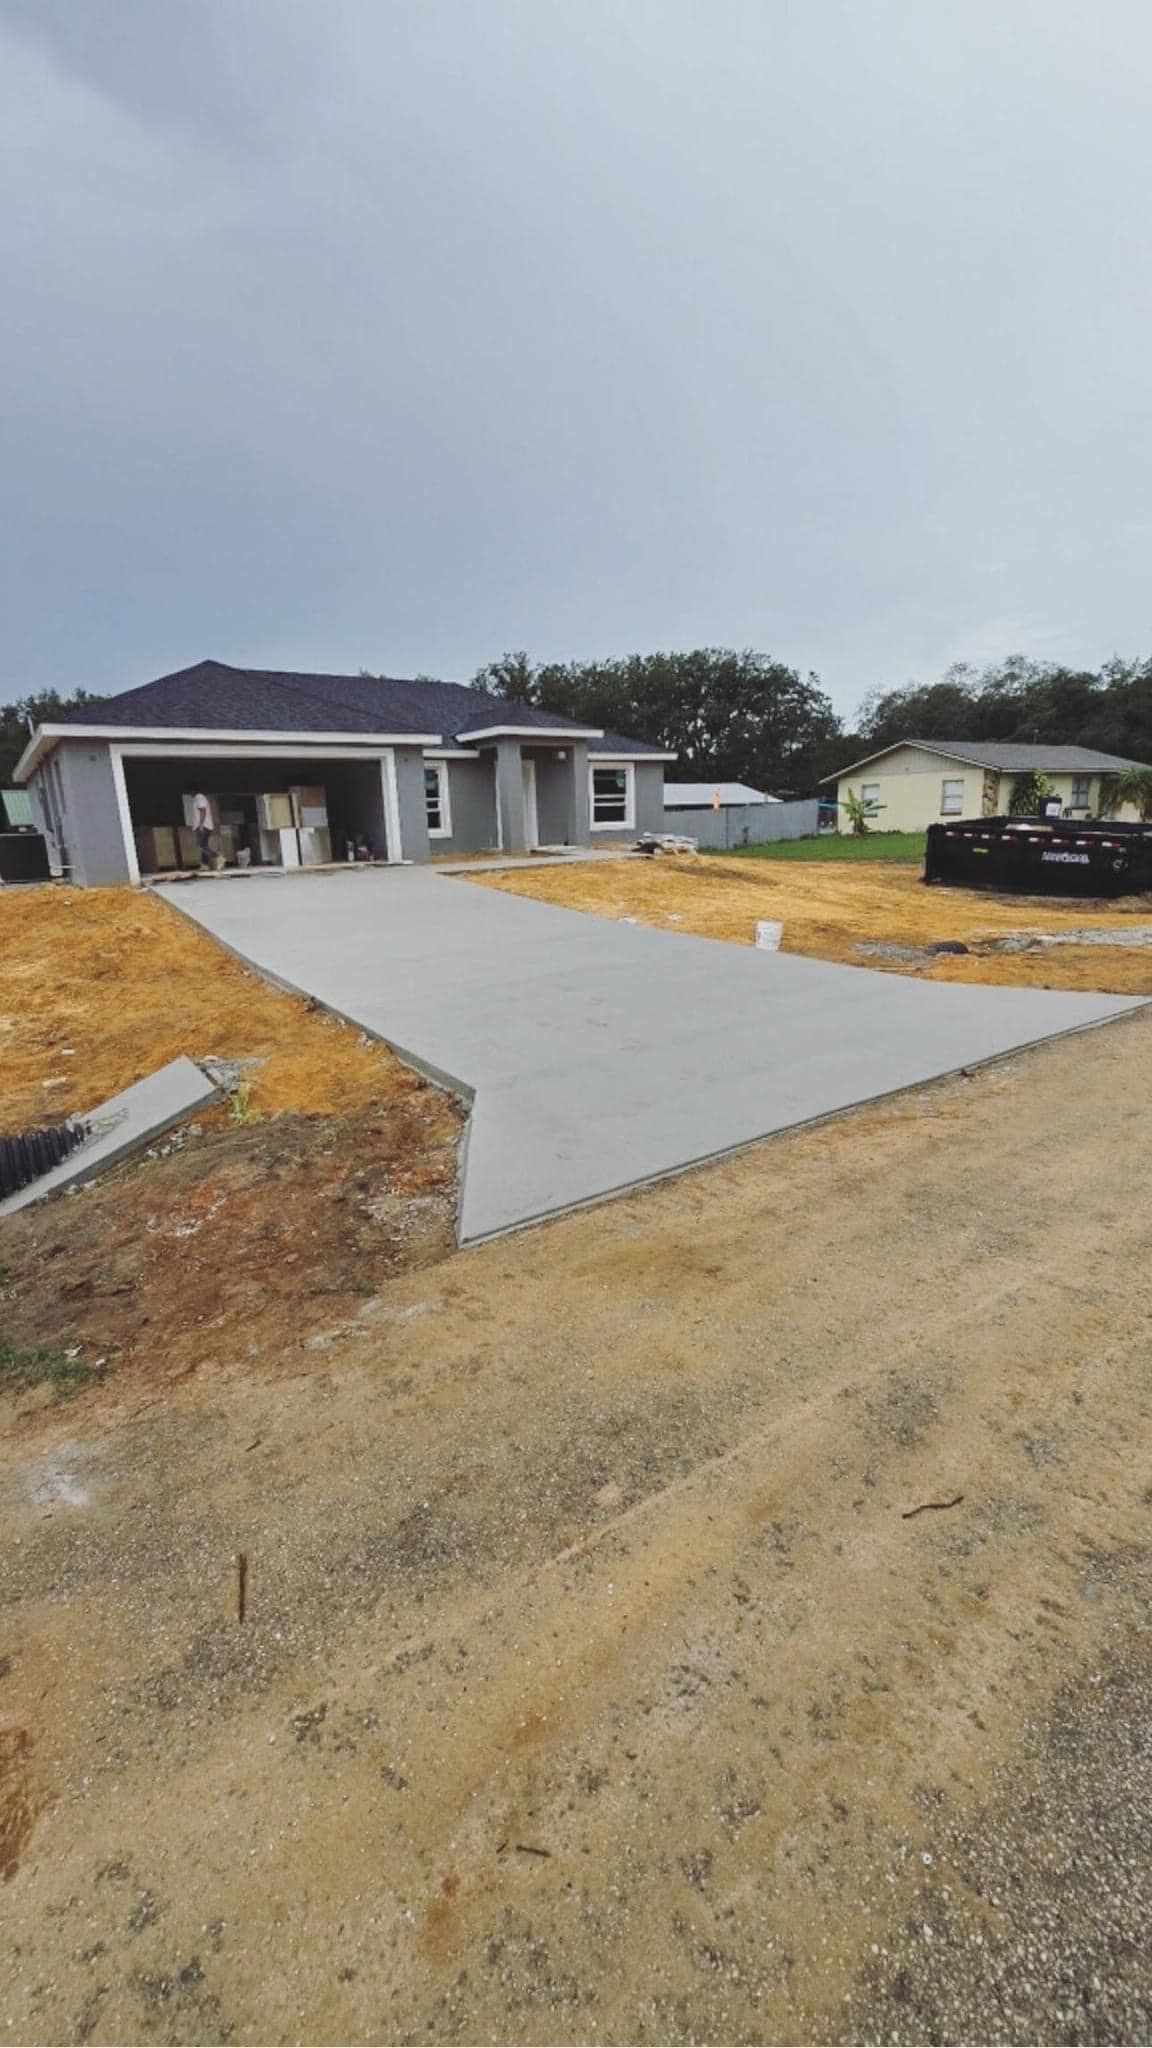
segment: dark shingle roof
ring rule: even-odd
[[[385,730],[366,704],[350,701],[350,692],[337,688],[356,679],[237,669],[207,660],[89,706],[60,714],[59,722],[144,728],[306,732],[310,730],[367,733]],[[429,730],[405,715],[385,729],[418,732]]]
[[[1080,746],[1007,742],[913,742],[914,745],[925,745],[944,753],[952,753],[977,765],[1005,772],[1025,773],[1035,770],[1068,773],[1119,772],[1140,765],[1126,758]]]
[[[559,715],[456,684],[428,678],[406,679],[243,669],[208,660],[89,706],[59,714],[59,722],[145,728],[307,733],[316,732],[438,734],[447,740],[499,725],[574,732],[588,729]],[[653,752],[645,742],[614,735],[590,743],[596,751]]]
[[[674,750],[664,748],[658,743],[637,739],[606,730],[601,739],[590,742],[590,752],[605,752],[624,755],[631,754],[642,755],[665,754],[670,758],[675,758]]]
[[[1002,773],[1070,773],[1075,774],[1120,773],[1146,764],[1081,746],[1038,743],[925,740],[909,738],[892,743],[824,778],[825,782],[837,781],[905,745]]]

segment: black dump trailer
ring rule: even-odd
[[[925,883],[1035,895],[1111,897],[1152,891],[1152,825],[1107,821],[1077,822],[1060,819],[991,818],[934,824],[927,829],[924,878]]]

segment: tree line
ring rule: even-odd
[[[32,730],[38,724],[50,721],[62,711],[102,701],[99,694],[81,690],[69,697],[53,691],[25,697],[11,703],[0,705],[0,788],[10,786],[15,767],[26,747]]]
[[[1096,672],[1014,657],[983,668],[956,664],[937,682],[877,690],[867,697],[854,723],[839,719],[818,677],[753,649],[702,648],[585,662],[535,662],[524,651],[509,653],[476,672],[472,686],[604,729],[645,739],[677,757],[672,774],[688,780],[739,780],[779,796],[813,795],[821,779],[861,756],[901,739],[1025,741],[1083,745],[1152,765],[1152,660],[1107,662]],[[8,783],[32,725],[67,709],[100,701],[83,690],[70,698],[51,691],[0,708],[0,787]]]
[[[901,739],[1008,741],[1082,745],[1152,765],[1152,661],[1109,661],[1096,672],[1031,661],[1020,655],[983,668],[954,664],[938,682],[875,690],[866,698],[854,723],[840,721],[818,678],[758,652],[708,648],[587,663],[534,664],[524,652],[509,654],[476,673],[474,686],[604,728],[650,739],[677,756],[677,773],[691,780],[740,780],[779,796],[814,795],[823,776]]]

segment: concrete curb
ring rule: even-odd
[[[83,1120],[90,1125],[91,1136],[64,1161],[0,1204],[0,1217],[12,1214],[56,1192],[81,1185],[160,1136],[188,1116],[219,1098],[219,1089],[190,1058],[182,1056],[87,1114]]]

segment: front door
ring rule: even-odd
[[[522,762],[524,823],[525,846],[530,849],[537,847],[539,840],[536,776],[536,761],[526,756]]]

